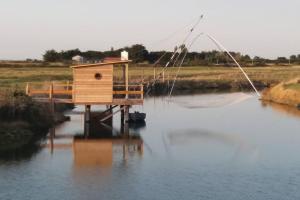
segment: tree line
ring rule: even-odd
[[[139,63],[152,64],[159,60],[158,64],[162,65],[168,62],[173,53],[174,52],[168,51],[148,51],[144,45],[136,44],[129,47],[120,48],[115,50],[112,48],[108,51],[81,51],[78,49],[74,49],[65,51],[47,50],[43,56],[44,61],[49,62],[70,62],[74,56],[79,55],[83,57],[87,62],[98,62],[107,57],[120,57],[121,51],[125,50],[129,52],[129,56],[133,63]],[[188,52],[184,61],[183,65],[222,65],[220,66],[232,65],[233,63],[227,55],[222,52],[213,50],[215,51]],[[244,65],[263,66],[269,64],[300,64],[300,55],[293,55],[288,58],[284,57],[279,57],[276,59],[268,59],[256,56],[251,58],[249,55],[243,55],[238,52],[230,52],[237,61]],[[181,54],[181,58],[184,56]]]

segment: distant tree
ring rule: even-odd
[[[62,51],[60,52],[61,58],[61,59],[66,61],[68,60],[72,60],[72,56],[73,57],[77,55],[82,55],[81,51],[78,49],[73,49],[66,51]]]
[[[295,55],[291,55],[290,58],[290,63],[294,63],[297,62],[297,56]]]
[[[256,56],[253,58],[253,64],[256,66],[262,66],[266,65],[266,59]]]
[[[251,57],[248,55],[242,55],[241,57],[241,61],[244,62],[251,62]]]
[[[87,52],[82,52],[81,55],[86,59],[90,61],[99,61],[105,57],[104,53],[99,51],[85,51]]]
[[[61,58],[60,59],[60,54],[54,50],[53,49],[51,50],[47,50],[43,56],[44,61],[49,62],[55,62],[60,60]]]
[[[129,55],[129,58],[135,63],[144,62],[147,58],[149,53],[146,49],[145,46],[144,46],[140,44],[136,44],[129,47],[123,48],[128,51]]]
[[[284,64],[285,64],[289,63],[288,59],[285,57],[278,57],[276,61],[277,64],[281,64],[279,63]]]

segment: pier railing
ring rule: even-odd
[[[128,85],[126,89],[126,85],[113,85],[113,98],[116,99],[124,98],[131,99],[143,99],[144,92],[143,89],[143,85],[141,84],[137,84],[133,85]]]
[[[69,81],[65,82],[58,82],[36,83],[27,83],[26,88],[26,94],[38,100],[42,101],[46,101],[53,100],[57,102],[68,103],[72,103],[73,87],[73,83]],[[113,85],[113,100],[119,101],[123,99],[124,100],[143,100],[144,96],[143,84],[124,85],[120,84],[115,84],[117,85]]]

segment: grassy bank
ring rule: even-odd
[[[24,65],[24,66],[20,64],[13,67],[0,67],[0,90],[7,88],[16,87],[20,89],[24,89],[27,82],[34,82],[39,83],[47,81],[60,80],[72,80],[72,73],[70,67],[63,65],[58,65],[44,66],[40,65],[36,66]],[[226,88],[231,85],[241,85],[250,86],[237,67],[216,67],[194,66],[190,67],[183,67],[178,76],[178,83],[184,86],[193,87],[195,84],[190,83],[197,83],[197,85],[207,85],[207,88],[211,88],[212,85],[218,86],[222,86]],[[245,70],[251,79],[258,85],[269,85],[278,83],[282,81],[288,80],[300,75],[300,66],[269,66],[267,67],[247,67]],[[129,71],[131,82],[139,82],[143,80],[146,84],[150,80],[152,80],[154,75],[154,68],[150,66],[143,66],[145,67],[131,65]],[[171,68],[165,72],[165,82],[174,80],[177,68]],[[115,73],[116,76],[120,76],[121,72],[121,68],[116,68]],[[157,74],[162,71],[162,67],[159,67],[155,69]]]
[[[66,120],[64,116],[59,112],[54,114],[51,113],[48,105],[35,102],[30,97],[26,96],[23,92],[17,91],[12,91],[8,90],[0,95],[0,156],[4,153],[11,152],[21,149],[21,148],[30,144],[34,144],[41,139],[45,137],[48,132],[49,128],[58,123]],[[60,111],[67,109],[63,106],[60,106]]]
[[[275,86],[264,91],[262,99],[266,101],[269,101],[277,103],[282,104],[288,105],[300,108],[300,78],[296,78],[289,81],[282,82],[279,84]]]

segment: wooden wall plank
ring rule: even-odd
[[[73,99],[75,103],[82,102],[100,102],[98,103],[105,102],[112,102],[113,94],[113,67],[111,64],[106,66],[93,67],[77,68],[73,68],[74,76],[74,89],[73,94],[74,98]],[[102,77],[99,81],[95,77],[95,73],[100,73]]]

